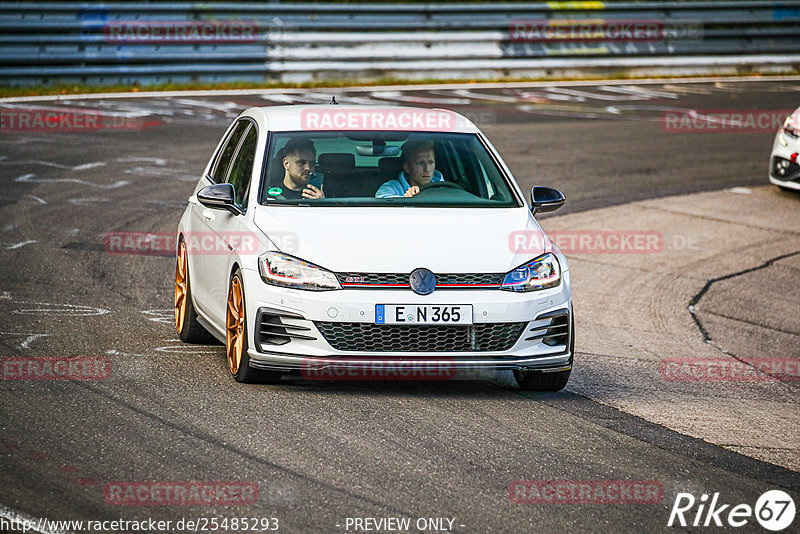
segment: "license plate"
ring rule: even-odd
[[[376,309],[376,324],[469,324],[473,324],[472,305],[401,305],[377,304]]]

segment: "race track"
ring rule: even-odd
[[[93,131],[3,131],[0,135],[0,318],[0,354],[4,357],[78,356],[109,359],[112,371],[105,381],[2,380],[0,387],[0,516],[79,520],[215,518],[278,518],[280,532],[360,532],[348,518],[448,518],[409,532],[668,532],[667,521],[678,492],[720,494],[725,504],[754,503],[765,490],[783,489],[800,505],[798,381],[765,380],[757,384],[673,383],[658,374],[658,364],[665,357],[800,356],[800,196],[767,185],[768,156],[776,128],[715,128],[700,120],[690,132],[671,126],[669,112],[725,110],[783,116],[800,105],[800,80],[675,82],[483,87],[301,90],[214,96],[196,95],[0,102],[0,112],[41,107],[100,110],[115,126]],[[239,385],[228,375],[223,346],[184,345],[176,338],[172,309],[175,259],[166,255],[108,254],[102,237],[110,232],[174,232],[187,200],[215,144],[232,119],[247,106],[327,102],[333,94],[342,103],[419,105],[455,109],[474,119],[507,161],[522,189],[544,184],[563,190],[568,200],[563,210],[541,218],[545,230],[594,229],[659,230],[670,249],[661,256],[569,255],[573,268],[577,336],[575,370],[568,388],[557,394],[522,393],[509,373],[487,373],[462,380],[406,382],[305,381],[293,376],[279,385]],[[254,502],[230,505],[119,505],[109,498],[108,487],[127,481],[245,482],[258,488]],[[654,481],[663,493],[652,503],[537,504],[514,502],[509,493],[514,481]],[[713,280],[691,313],[689,300]],[[764,532],[752,517],[742,532]]]

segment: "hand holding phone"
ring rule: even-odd
[[[323,173],[316,172],[312,172],[309,177],[308,184],[313,186],[321,190],[323,185],[324,177]]]

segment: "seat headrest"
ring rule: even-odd
[[[401,158],[397,157],[385,157],[380,159],[378,163],[380,171],[382,177],[386,177],[397,178],[402,168]]]

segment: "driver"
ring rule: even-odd
[[[381,185],[375,194],[376,198],[411,197],[419,193],[421,187],[430,183],[444,181],[442,174],[435,170],[434,142],[430,140],[415,139],[406,141],[402,146],[402,169],[397,179],[390,180]]]
[[[286,145],[284,149],[284,156],[282,163],[285,170],[283,182],[280,187],[272,188],[268,191],[270,195],[276,194],[285,199],[325,199],[324,191],[308,183],[310,173],[315,170],[316,152],[315,147],[311,139],[293,138]]]

